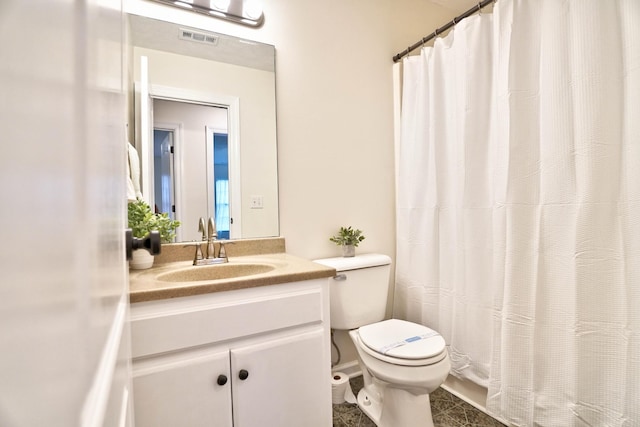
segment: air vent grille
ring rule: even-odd
[[[179,29],[179,39],[187,40],[214,45],[218,44],[218,37],[214,35],[210,34],[202,33],[187,29]]]

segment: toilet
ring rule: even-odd
[[[386,308],[391,259],[383,254],[363,254],[353,257],[319,259],[314,262],[337,269],[336,277],[330,278],[330,321],[332,329],[348,330],[357,351],[359,363],[363,373],[364,386],[357,395],[358,406],[378,427],[433,427],[429,395],[441,385],[449,374],[451,364],[443,337],[428,327],[399,319],[384,320]]]

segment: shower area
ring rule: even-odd
[[[500,0],[477,5],[490,7],[454,21],[395,57],[396,125],[397,240],[394,316],[423,324],[443,334],[452,360],[452,377],[486,389],[486,412],[514,426],[640,426],[640,0]]]

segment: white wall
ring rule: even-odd
[[[340,249],[327,240],[341,226],[351,225],[364,231],[366,239],[357,250],[364,252],[378,252],[395,256],[395,217],[392,90],[392,56],[442,22],[445,14],[423,1],[350,1],[330,0],[321,2],[266,1],[264,33],[272,34],[277,53],[277,91],[281,233],[286,239],[288,251],[307,258],[315,258],[340,255]],[[404,33],[400,43],[395,41],[399,32]]]
[[[0,217],[3,227],[0,251],[0,426],[71,426],[114,425],[120,421],[128,383],[129,350],[126,319],[128,303],[124,247],[125,155],[124,98],[121,3],[117,0],[63,2],[2,0],[0,7],[0,122],[3,133],[3,151],[0,157]]]

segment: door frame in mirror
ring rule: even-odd
[[[183,170],[183,163],[181,146],[183,142],[183,126],[181,123],[159,122],[153,119],[153,125],[151,130],[153,137],[151,146],[155,152],[155,131],[158,129],[171,132],[173,135],[173,145],[174,149],[173,156],[173,167],[171,173],[173,180],[172,184],[173,188],[173,204],[176,208],[173,214],[172,219],[181,221],[180,217],[182,202],[182,185],[178,185],[183,182],[182,174]],[[155,161],[150,162],[150,176],[156,178]],[[176,241],[181,241],[182,235],[182,231],[179,226],[175,231],[176,237]],[[155,185],[156,183],[154,179],[151,184],[154,197],[153,203],[157,204],[157,200],[155,200],[156,190]]]
[[[158,99],[217,107],[227,108],[228,134],[229,174],[229,203],[230,217],[234,219],[230,227],[230,239],[236,239],[242,237],[242,219],[241,210],[242,204],[241,181],[240,142],[240,101],[238,97],[190,90],[154,84],[148,84],[148,114],[136,114],[136,122],[144,120],[141,116],[146,116],[149,121],[148,131],[150,135],[146,136],[152,140],[153,124],[153,100]],[[151,206],[153,202],[153,150],[136,147],[139,151],[147,151],[139,153],[141,160],[141,176],[143,180],[143,188],[147,188],[147,194],[143,193],[143,197]],[[141,97],[141,83],[135,82],[136,97]],[[136,123],[136,128],[139,128],[140,123]],[[145,186],[144,181],[150,184]],[[143,103],[142,98],[139,104]]]

